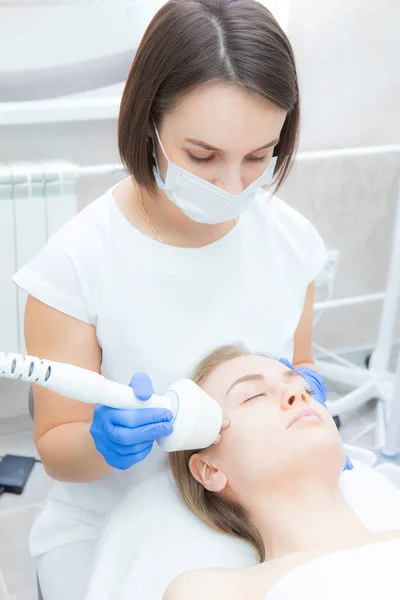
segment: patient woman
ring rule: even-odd
[[[400,563],[400,531],[372,534],[364,527],[342,496],[338,481],[345,462],[344,450],[335,424],[325,407],[314,400],[305,380],[301,376],[278,361],[262,356],[249,354],[241,345],[223,346],[203,360],[193,376],[194,381],[219,402],[230,422],[214,445],[204,450],[178,452],[170,455],[170,462],[175,481],[184,500],[193,512],[213,527],[246,540],[258,550],[260,565],[242,569],[211,569],[192,571],[179,576],[168,588],[163,600],[283,600],[295,598],[349,600],[372,598],[382,600],[400,598],[398,570]]]

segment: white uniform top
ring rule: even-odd
[[[199,359],[219,345],[240,340],[250,349],[292,359],[294,334],[302,312],[307,288],[321,270],[326,260],[326,249],[314,227],[301,215],[278,198],[260,190],[254,203],[240,218],[236,226],[223,239],[201,248],[179,248],[160,243],[138,231],[121,213],[112,194],[113,186],[55,233],[46,246],[12,278],[18,286],[47,305],[96,327],[98,341],[102,351],[101,374],[126,385],[135,371],[145,371],[151,377],[156,393],[162,393],[175,380],[188,375]],[[63,544],[98,537],[102,523],[126,489],[165,468],[166,456],[156,445],[146,460],[124,472],[117,470],[97,481],[88,483],[55,482],[31,533],[31,553],[37,555]]]

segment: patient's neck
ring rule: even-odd
[[[253,520],[262,537],[266,550],[266,559],[270,560],[287,554],[326,547],[339,543],[344,545],[353,541],[365,539],[369,535],[367,530],[359,520],[344,498],[337,483],[329,485],[324,482],[307,479],[306,485],[303,477],[297,483],[289,486],[286,483],[283,489],[266,492],[262,498],[258,495],[257,504],[250,512]]]

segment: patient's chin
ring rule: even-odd
[[[315,432],[311,435],[307,436],[307,438],[297,445],[296,460],[297,466],[299,470],[307,471],[308,474],[313,473],[317,473],[325,477],[338,477],[344,467],[345,455],[340,438],[333,433],[327,435],[326,432]]]
[[[344,467],[345,456],[342,444],[339,438],[334,435],[330,435],[320,431],[313,431],[302,439],[295,440],[297,443],[291,444],[281,459],[277,455],[273,469],[269,468],[265,473],[265,478],[272,482],[282,479],[303,481],[312,476],[325,479],[334,480],[338,478]]]
[[[297,421],[290,427],[286,430],[288,437],[288,443],[292,444],[307,445],[321,444],[322,445],[328,444],[328,445],[340,443],[340,435],[332,419],[332,422],[322,421],[318,416],[310,415],[303,418]]]
[[[317,448],[330,448],[335,447],[341,443],[340,436],[335,425],[331,426],[324,422],[320,422],[317,417],[307,417],[292,425],[287,431],[290,437],[290,442],[288,441],[291,447],[304,448],[305,451]]]

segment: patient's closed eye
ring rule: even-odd
[[[245,399],[244,403],[249,402],[251,400],[253,400],[262,397],[267,397],[267,394],[264,392],[263,392],[255,395],[253,395]]]
[[[265,398],[269,395],[265,392],[259,392],[261,393],[253,394],[251,395],[246,398],[245,397],[244,404],[252,400],[263,397]],[[308,395],[313,396],[313,391],[309,388],[305,388],[305,391]]]

